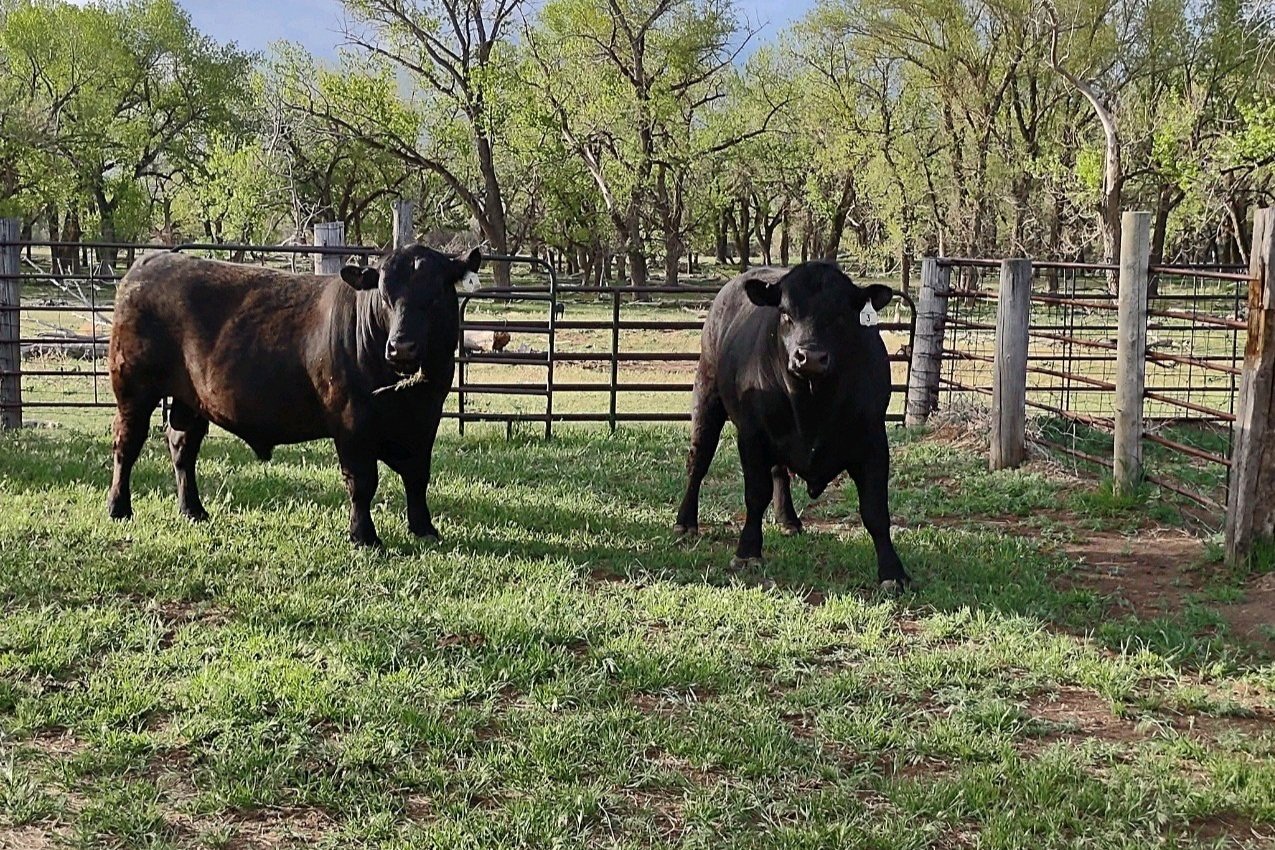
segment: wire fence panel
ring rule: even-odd
[[[1147,323],[1146,384],[1144,399],[1144,465],[1149,481],[1218,512],[1225,503],[1232,425],[1246,334],[1247,273],[1235,267],[1152,267]],[[1111,468],[1118,326],[1113,265],[1039,262],[1034,264],[1029,332],[1027,408],[1029,413],[1028,440],[1084,462]],[[993,260],[944,259],[952,274],[940,385],[940,408],[989,407],[992,391],[998,281]]]

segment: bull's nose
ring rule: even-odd
[[[830,364],[830,358],[827,352],[819,349],[809,348],[797,348],[793,353],[790,359],[790,369],[796,374],[805,378],[809,378],[821,376],[827,372]]]
[[[418,352],[415,344],[408,341],[391,339],[387,342],[386,351],[386,358],[389,363],[396,368],[410,370],[415,368],[418,363]]]

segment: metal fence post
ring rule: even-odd
[[[393,227],[392,248],[396,250],[411,244],[415,241],[413,220],[414,212],[414,201],[404,198],[399,198],[392,201]]]
[[[19,275],[20,247],[19,243],[21,223],[17,218],[0,218],[0,429],[21,428],[22,422],[20,323],[20,280]]]
[[[1145,211],[1123,212],[1118,285],[1118,324],[1115,397],[1113,402],[1114,418],[1114,446],[1113,467],[1114,487],[1116,494],[1129,495],[1140,483],[1143,475],[1142,444],[1144,402],[1151,214]]]
[[[1275,531],[1275,431],[1275,330],[1275,207],[1255,211],[1249,271],[1251,277],[1248,296],[1248,335],[1241,375],[1240,393],[1235,413],[1225,530],[1225,546],[1228,563],[1239,564],[1247,559],[1259,537],[1269,541]]]
[[[951,268],[937,258],[927,257],[921,261],[921,287],[916,312],[906,403],[905,424],[910,427],[923,425],[932,411],[936,410],[941,370],[943,343],[949,296]]]
[[[316,223],[313,228],[313,244],[317,247],[341,246],[345,244],[344,222],[338,222]],[[343,255],[331,253],[319,253],[314,255],[315,275],[329,275],[339,273],[344,262]]]
[[[1030,259],[1007,259],[1001,261],[995,344],[990,456],[990,468],[994,470],[1018,467],[1026,458],[1026,378],[1032,266]]]

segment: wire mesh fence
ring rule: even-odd
[[[1247,327],[1245,309],[1249,274],[1236,267],[1156,267],[1152,267],[1147,316],[1146,385],[1144,400],[1144,464],[1148,480],[1218,513],[1225,504],[1234,407]],[[1117,364],[1118,313],[1115,265],[1039,262],[1033,264],[1027,369],[1028,440],[1079,462],[1111,468]],[[994,373],[999,262],[992,260],[943,259],[951,279],[940,382],[940,407],[990,406]]]

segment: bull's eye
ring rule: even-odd
[[[780,314],[780,320],[783,325],[788,326],[792,324],[792,318],[787,312],[781,311]]]

